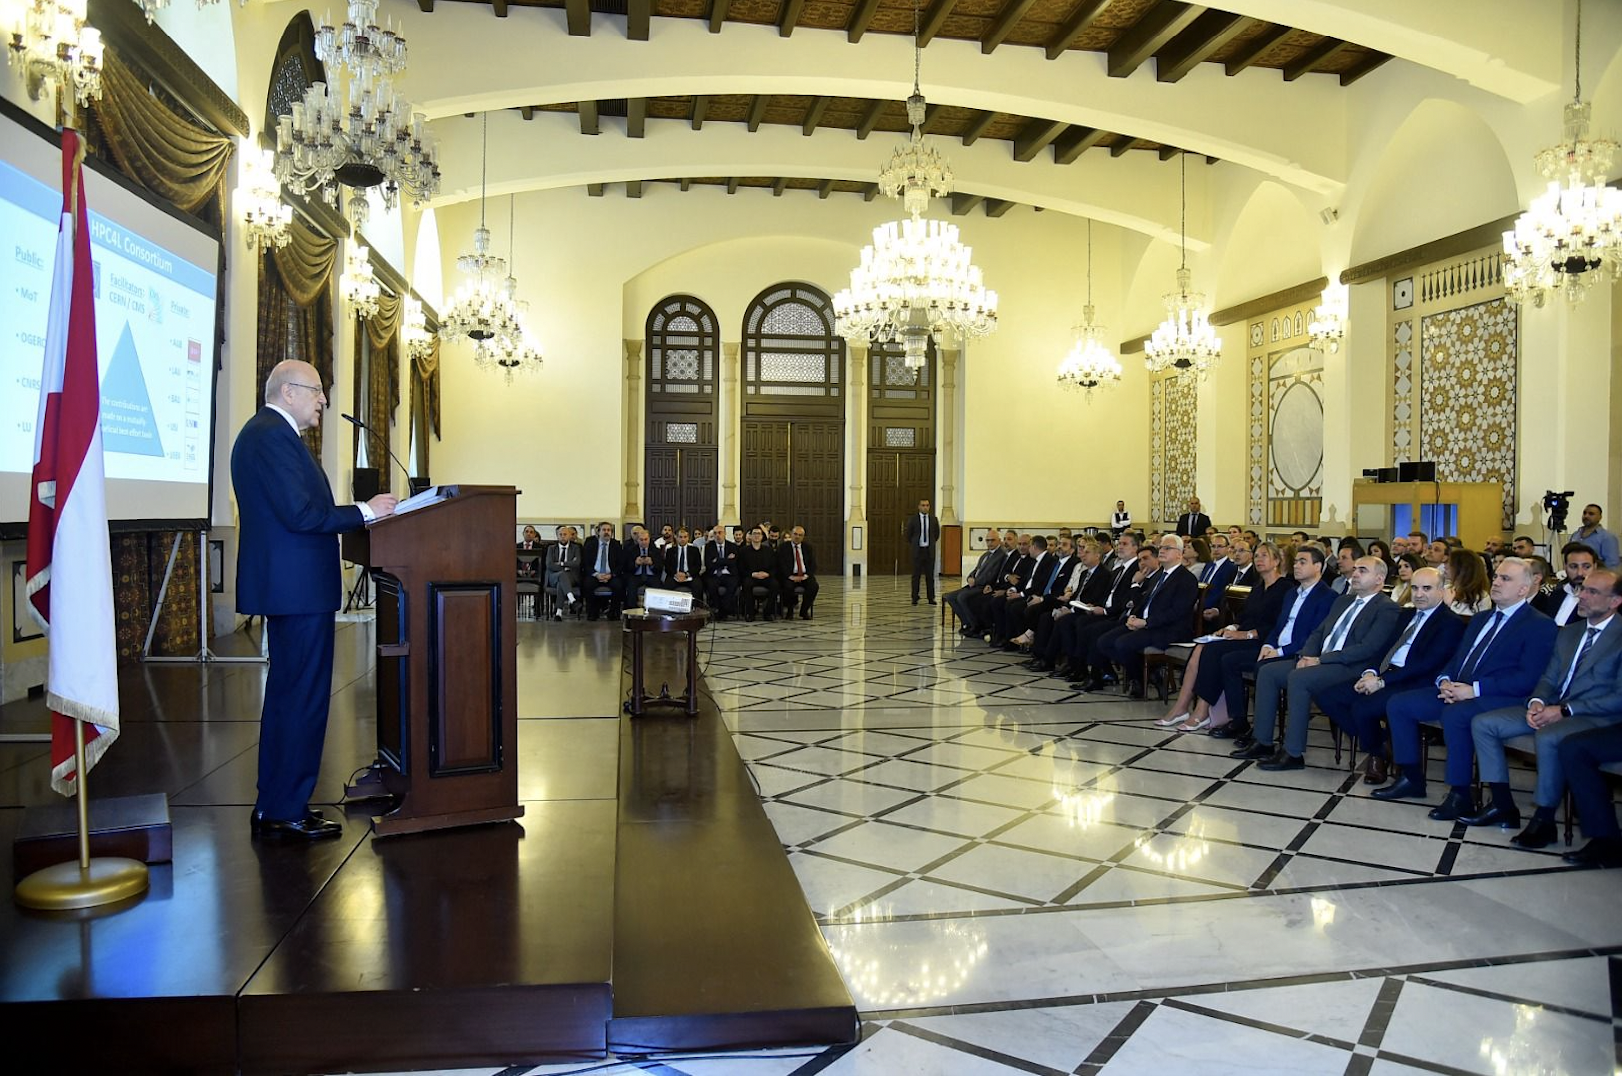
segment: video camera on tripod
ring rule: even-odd
[[[1547,529],[1554,533],[1564,533],[1570,505],[1570,498],[1575,495],[1574,491],[1546,491],[1541,502],[1543,508],[1547,513]]]

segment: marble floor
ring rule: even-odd
[[[1525,852],[1508,845],[1509,834],[1428,821],[1423,805],[1372,802],[1359,776],[1335,764],[1326,733],[1314,733],[1306,770],[1271,776],[1227,757],[1228,743],[1154,728],[1163,707],[1114,695],[1081,695],[942,625],[937,608],[909,604],[905,581],[878,577],[857,588],[825,582],[814,621],[716,624],[702,642],[705,674],[863,1018],[863,1040],[853,1048],[650,1058],[508,1070],[500,1075],[644,1071],[679,1076],[853,1074],[1103,1074],[1346,1073],[1598,1074],[1618,1071],[1622,1007],[1622,872],[1571,870],[1552,852]],[[548,634],[592,631],[573,623],[544,626]],[[1514,774],[1524,802],[1532,774]]]

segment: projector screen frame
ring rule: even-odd
[[[179,530],[197,532],[211,529],[215,490],[215,455],[219,432],[218,392],[225,333],[226,279],[229,263],[226,253],[226,239],[223,229],[185,211],[107,163],[87,153],[84,167],[175,221],[214,241],[216,246],[214,327],[211,343],[212,352],[207,396],[210,419],[206,469],[206,508],[202,517],[157,517],[109,520],[110,533],[136,533]],[[60,132],[8,100],[0,96],[0,117],[10,120],[60,153]],[[25,519],[0,519],[0,540],[16,540],[25,537],[28,523]],[[221,205],[221,214],[230,212],[228,206]],[[0,506],[0,512],[10,511]]]

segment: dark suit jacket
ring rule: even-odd
[[[1561,695],[1560,690],[1588,626],[1585,620],[1575,619],[1559,630],[1553,652],[1540,680],[1530,695],[1549,703],[1562,702],[1570,704],[1575,715],[1613,714],[1622,711],[1622,616],[1613,616],[1599,637],[1583,656],[1567,691]]]
[[[1466,620],[1442,604],[1432,611],[1409,649],[1404,665],[1391,667],[1382,674],[1387,692],[1433,684],[1437,675],[1456,649],[1465,629]],[[1410,608],[1402,610],[1395,628],[1396,633],[1386,647],[1386,653],[1391,650],[1418,612]],[[1383,651],[1378,660],[1382,663],[1387,655]],[[1371,665],[1377,673],[1379,667]]]
[[[1211,527],[1211,521],[1209,515],[1202,513],[1185,513],[1179,516],[1175,533],[1182,536],[1203,536],[1207,529]]]
[[[645,552],[634,542],[621,542],[620,551],[621,558],[620,573],[629,586],[633,582],[641,585],[659,585],[662,579],[663,571],[662,555],[660,550],[655,549],[650,540]],[[647,570],[647,575],[638,575],[639,566],[635,563],[638,558],[644,555],[652,559],[652,564],[644,566]]]
[[[1114,573],[1100,562],[1086,578],[1077,594],[1072,599],[1096,606],[1104,606],[1109,598]]]
[[[1321,580],[1314,585],[1297,616],[1291,635],[1291,643],[1281,648],[1278,641],[1288,620],[1289,610],[1295,600],[1299,586],[1285,593],[1278,617],[1266,640],[1266,645],[1279,650],[1282,656],[1294,656],[1299,652],[1326,616],[1337,597]]]
[[[776,551],[779,578],[787,585],[790,576],[794,574],[794,557],[792,541],[783,541]],[[803,542],[800,548],[806,574],[814,578],[817,574],[816,561],[814,550],[809,542]]]
[[[970,586],[984,586],[1000,578],[1002,573],[1001,569],[1007,558],[1009,552],[1000,545],[987,550],[980,557],[970,574],[969,579],[973,581],[965,583]]]
[[[1540,592],[1532,598],[1532,603],[1537,610],[1552,618],[1557,616],[1565,601],[1567,594],[1564,582],[1549,593]],[[1574,608],[1568,624],[1577,619],[1576,613]]]
[[[238,553],[236,605],[239,612],[251,615],[284,615],[335,612],[342,602],[342,585],[338,533],[362,527],[364,518],[358,506],[336,506],[327,478],[287,419],[270,407],[263,407],[246,423],[236,439],[231,456],[232,481],[239,508]]]
[[[586,537],[582,546],[580,569],[583,576],[594,577],[597,573],[597,562],[601,538],[597,534]],[[621,543],[616,539],[608,539],[608,574],[618,574]]]
[[[1148,623],[1141,630],[1169,642],[1184,641],[1193,637],[1192,611],[1198,595],[1198,582],[1195,574],[1179,565],[1168,574],[1164,568],[1157,574],[1165,577],[1157,584],[1146,585],[1134,605],[1134,614],[1145,619]]]
[[[1471,679],[1480,686],[1478,711],[1524,705],[1553,651],[1558,630],[1550,618],[1525,603],[1504,623],[1476,666]],[[1475,615],[1452,657],[1438,675],[1438,679],[1456,679],[1476,642],[1490,627],[1493,619],[1491,612]]]
[[[1357,600],[1355,595],[1346,593],[1339,596],[1301,649],[1300,656],[1319,657],[1322,663],[1344,665],[1360,671],[1384,652],[1392,639],[1391,630],[1398,618],[1400,608],[1384,593],[1377,593],[1370,597],[1351,626],[1340,649],[1328,654],[1322,651],[1341,616]]]
[[[1258,632],[1258,638],[1266,639],[1272,631],[1282,613],[1286,599],[1294,595],[1297,586],[1290,580],[1280,575],[1271,585],[1258,590],[1253,588],[1235,625],[1241,630]],[[1260,585],[1261,580],[1258,574],[1255,584]]]
[[[704,551],[700,547],[690,543],[686,548],[686,572],[690,578],[698,578],[703,572]],[[677,551],[680,547],[674,541],[662,551],[662,564],[663,578],[669,582],[674,582],[677,570]]]
[[[1109,617],[1118,619],[1124,617],[1131,609],[1139,589],[1133,584],[1133,578],[1136,573],[1136,559],[1125,563],[1124,568],[1117,577],[1117,569],[1123,569],[1123,565],[1118,563],[1109,569],[1109,592],[1103,604]]]
[[[1259,585],[1261,581],[1259,574],[1252,563],[1241,569],[1237,570],[1235,575],[1227,585],[1232,586],[1241,586],[1254,587]]]
[[[739,547],[729,540],[719,544],[711,540],[705,543],[703,550],[703,565],[706,576],[714,575],[722,569],[724,561],[729,576],[735,578],[739,573],[736,557]]]
[[[999,578],[991,583],[995,590],[1002,590],[1011,585],[1006,577],[1015,576],[1017,581],[1013,585],[1021,588],[1028,579],[1036,558],[1028,554],[1022,554],[1015,550],[1007,558],[1001,568]]]
[[[1044,551],[1039,555],[1033,554],[1030,559],[1030,563],[1025,572],[1019,590],[1026,596],[1040,595],[1057,564],[1057,556],[1049,551]]]
[[[1061,606],[1061,597],[1079,560],[1073,552],[1070,556],[1056,555],[1049,556],[1054,562],[1052,571],[1048,572],[1040,588],[1033,588],[1028,596],[1042,598],[1044,607],[1051,610]]]
[[[776,552],[764,543],[758,549],[746,544],[739,551],[736,565],[741,578],[741,585],[775,584],[776,572]],[[771,576],[771,580],[757,580],[752,578],[753,572],[765,572]]]
[[[914,511],[909,517],[904,531],[908,544],[913,548],[919,548],[921,544],[920,523],[920,514]],[[928,518],[929,531],[928,540],[929,546],[933,547],[938,540],[940,532],[939,518],[932,514]]]
[[[1223,601],[1227,585],[1231,585],[1238,571],[1237,565],[1230,559],[1224,559],[1209,580],[1205,580],[1203,566],[1196,582],[1204,581],[1208,582],[1203,603],[1205,609],[1217,608]]]

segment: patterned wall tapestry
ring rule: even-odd
[[[1393,413],[1392,438],[1392,459],[1394,463],[1409,462],[1415,460],[1412,424],[1415,405],[1415,369],[1413,359],[1413,319],[1404,319],[1395,324],[1392,334],[1392,409]]]
[[[1503,486],[1503,528],[1514,529],[1516,514],[1516,429],[1518,346],[1518,311],[1501,297],[1489,301],[1421,318],[1420,459],[1435,460],[1440,481],[1498,482]]]
[[[1158,521],[1174,521],[1185,509],[1187,501],[1196,495],[1197,453],[1197,379],[1193,376],[1168,376],[1157,376],[1151,380],[1151,470],[1150,509]]]
[[[1249,322],[1246,353],[1248,394],[1247,419],[1246,522],[1249,527],[1317,527],[1322,509],[1323,410],[1322,405],[1323,355],[1309,346],[1307,329],[1312,313],[1312,303],[1299,303],[1264,314]]]

